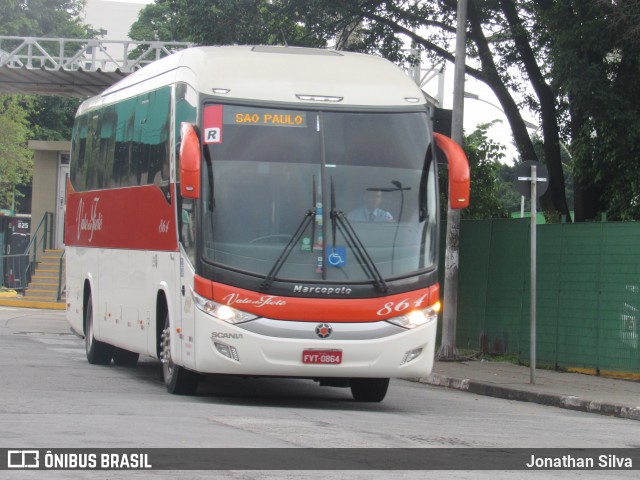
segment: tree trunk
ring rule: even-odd
[[[540,104],[540,111],[542,123],[544,160],[547,166],[549,175],[549,186],[546,194],[541,199],[542,208],[547,213],[558,212],[570,220],[570,214],[566,199],[564,176],[562,165],[558,122],[554,95],[552,89],[547,83],[538,65],[528,37],[513,0],[500,0],[501,6],[510,28],[512,37],[521,60]]]

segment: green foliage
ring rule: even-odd
[[[70,140],[75,113],[81,100],[71,98],[48,96],[34,96],[26,103],[28,119],[31,126],[30,139],[55,141],[58,140]]]
[[[640,67],[640,2],[600,0],[492,0],[469,2],[468,25],[467,74],[487,83],[495,92],[505,111],[523,159],[545,161],[549,170],[551,183],[543,207],[548,211],[567,212],[566,172],[574,173],[578,185],[576,199],[580,219],[595,218],[604,210],[613,219],[640,219],[640,162],[636,161],[640,153],[640,97],[636,93]],[[145,8],[131,30],[131,38],[190,41],[199,44],[282,44],[332,47],[378,54],[406,67],[415,61],[406,48],[409,40],[435,64],[453,61],[452,49],[456,23],[456,1],[406,2],[342,0],[157,0]],[[519,111],[525,106],[539,113],[543,127],[544,148],[533,148]],[[484,177],[478,179],[480,192],[489,184]],[[566,148],[569,144],[572,156],[568,163],[564,159]],[[482,175],[487,165],[480,163],[474,169]],[[491,211],[485,204],[480,210]]]
[[[0,95],[0,208],[10,208],[14,189],[15,186],[25,184],[31,180],[33,164],[32,159],[32,151],[28,149],[27,144],[30,129],[26,110],[23,106],[24,99],[14,95]]]
[[[515,212],[519,212],[521,207],[521,196],[514,187],[515,177],[515,166],[504,164],[500,164],[496,170],[496,181],[498,193],[497,193],[502,202],[502,204],[506,211],[510,213]]]
[[[495,122],[479,125],[473,132],[464,138],[464,150],[469,162],[471,177],[471,197],[470,206],[462,211],[461,218],[470,219],[507,218],[509,211],[502,196],[498,173],[504,167],[501,161],[505,158],[504,146],[488,138],[487,133],[489,129]],[[447,202],[447,184],[448,178],[446,169],[441,168],[440,183],[442,218],[446,218]]]
[[[59,97],[0,95],[0,207],[10,208],[14,191],[17,198],[22,194],[15,187],[27,184],[31,181],[32,171],[32,151],[28,149],[27,143],[29,139],[50,140],[69,140],[75,111],[78,105],[78,100]],[[0,3],[0,35],[9,36],[18,36],[76,38],[87,38],[92,31],[81,22],[81,14],[86,0],[5,0]],[[19,41],[12,42],[5,40],[2,44],[2,50],[9,50],[16,47]]]
[[[591,0],[581,2],[558,0],[549,9],[542,12],[541,17],[549,32],[548,49],[553,78],[560,103],[560,115],[566,115],[570,120],[565,125],[565,135],[571,138],[572,167],[580,189],[589,193],[584,200],[589,207],[584,214],[584,219],[597,218],[606,211],[609,220],[640,220],[640,165],[637,160],[640,150],[640,98],[637,94],[637,80],[640,74],[640,43],[637,36],[640,17],[640,2]]]
[[[0,4],[0,34],[10,36],[28,36],[74,38],[83,38],[86,34],[86,29],[81,22],[81,14],[87,0],[3,0]]]
[[[186,41],[204,45],[243,44],[288,44],[300,46],[325,46],[324,40],[312,35],[289,15],[284,15],[271,1],[263,0],[156,0],[154,4],[147,5],[141,12],[138,19],[130,29],[131,39],[142,40]]]
[[[505,158],[504,146],[488,138],[487,131],[495,122],[478,125],[475,130],[464,139],[464,149],[469,161],[471,176],[471,189],[472,195],[470,205],[467,209],[463,210],[462,217],[472,219],[495,218],[504,218],[509,215],[500,196],[497,180],[497,173],[501,165],[500,161]]]

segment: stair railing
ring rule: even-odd
[[[57,301],[60,302],[61,300],[63,291],[66,289],[66,278],[63,274],[63,266],[64,258],[66,251],[63,251],[60,257],[59,264],[58,286],[57,295]],[[63,279],[65,283],[63,287]]]
[[[32,275],[37,265],[38,251],[44,252],[53,245],[53,212],[45,212],[35,231],[32,236],[30,241],[23,255],[28,259],[24,269],[24,274],[22,278],[25,280],[23,284],[24,288],[30,283]],[[58,290],[61,291],[60,284]]]

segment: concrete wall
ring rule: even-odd
[[[46,211],[54,214],[53,227],[53,237],[55,242],[56,228],[57,187],[59,166],[59,153],[69,153],[71,145],[69,141],[37,141],[33,140],[28,143],[30,149],[34,150],[34,165],[32,195],[32,208],[31,235],[33,236]]]

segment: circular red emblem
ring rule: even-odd
[[[324,339],[329,337],[332,333],[332,329],[331,325],[324,323],[316,326],[315,331],[316,335],[320,338]]]

